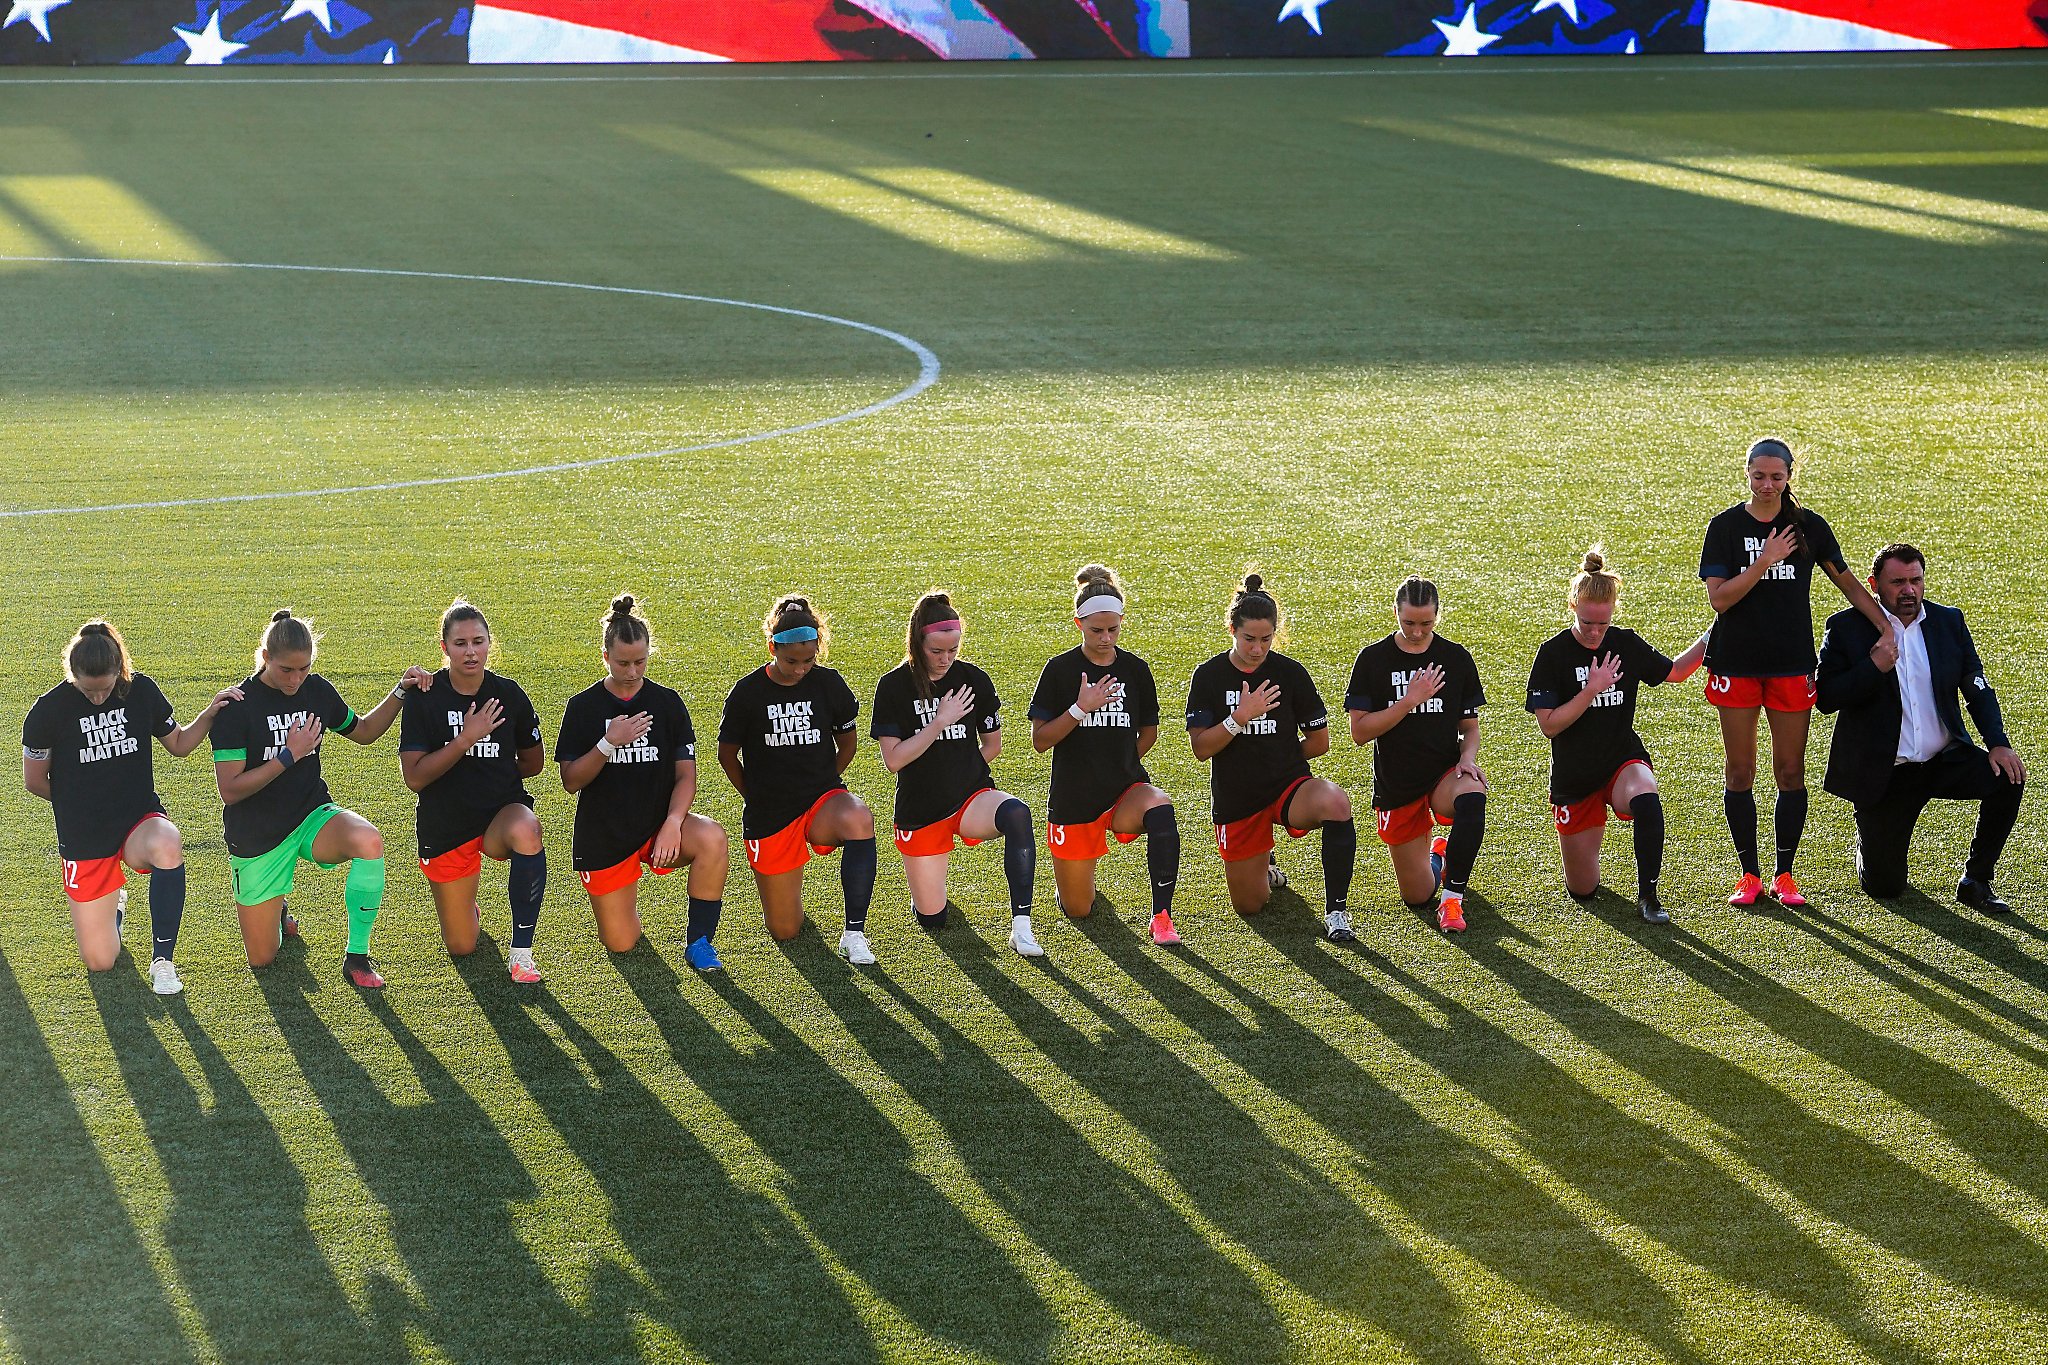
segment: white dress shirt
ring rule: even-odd
[[[1931,760],[1947,746],[1950,738],[1937,712],[1923,626],[1926,616],[1925,607],[1909,625],[1888,612],[1884,613],[1894,629],[1899,654],[1895,666],[1902,706],[1901,727],[1895,763],[1919,763]]]

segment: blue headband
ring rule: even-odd
[[[777,632],[771,635],[771,644],[779,645],[816,641],[819,637],[818,630],[812,626],[804,625]]]

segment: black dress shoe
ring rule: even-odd
[[[1653,896],[1640,897],[1637,903],[1640,916],[1646,923],[1662,925],[1670,922],[1670,914],[1662,906],[1657,897]]]
[[[1956,897],[1959,902],[1984,914],[1997,915],[2010,913],[2010,906],[1997,895],[1988,882],[1981,882],[1966,876],[1959,883],[1956,889]]]

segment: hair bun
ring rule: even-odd
[[[288,607],[275,610],[270,619],[274,623],[293,619],[292,609]]]
[[[611,600],[611,614],[618,616],[630,616],[636,604],[633,594],[623,594]]]
[[[1079,587],[1097,583],[1109,583],[1114,581],[1115,575],[1108,567],[1097,563],[1091,563],[1077,570],[1075,581]]]
[[[1261,592],[1263,588],[1263,580],[1261,575],[1254,573],[1246,576],[1243,582],[1243,589],[1245,593],[1252,594]]]
[[[1582,566],[1583,570],[1588,573],[1597,573],[1603,571],[1605,567],[1605,560],[1603,551],[1597,546],[1588,550],[1583,557]]]
[[[96,620],[85,623],[79,630],[79,635],[93,635],[110,636],[112,632],[108,624],[102,620]]]

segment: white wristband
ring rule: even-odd
[[[1222,723],[1224,729],[1230,734],[1234,736],[1242,734],[1244,730],[1243,724],[1237,721],[1234,714],[1227,714]]]
[[[391,690],[390,697],[402,700],[406,689],[406,684],[402,681]]]
[[[604,737],[600,737],[596,747],[597,751],[604,755],[608,763],[616,753],[618,747]]]
[[[1085,722],[1088,713],[1076,702],[1068,707],[1068,714],[1077,722]]]

